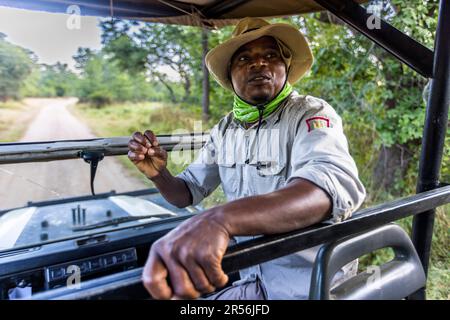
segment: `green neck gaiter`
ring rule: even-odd
[[[233,111],[234,117],[240,121],[250,123],[255,122],[259,117],[259,112],[257,106],[249,104],[236,95],[234,96]],[[264,105],[264,109],[262,118],[265,118],[278,108],[281,102],[291,93],[293,89],[291,85],[287,81],[285,85],[279,94],[272,100]]]

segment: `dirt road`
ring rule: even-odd
[[[6,165],[0,165],[0,210],[24,205],[29,201],[36,201],[74,196],[86,195],[90,194],[90,172],[89,165],[81,160],[65,160],[60,161]],[[21,141],[42,141],[76,139],[86,139],[95,138],[87,126],[69,112],[68,107],[76,103],[76,98],[61,98],[57,99],[29,99],[25,102],[41,108],[39,112],[30,124]],[[99,165],[96,176],[95,185],[96,193],[107,192],[113,190],[120,192],[146,188],[141,181],[128,175],[118,161],[112,157],[106,157]]]

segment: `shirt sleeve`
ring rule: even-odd
[[[184,180],[192,196],[193,201],[191,205],[197,205],[205,198],[211,194],[218,186],[220,183],[219,169],[217,163],[217,146],[216,144],[218,132],[218,124],[210,132],[210,136],[200,151],[195,161],[192,162],[184,171],[176,176]]]
[[[296,134],[294,139],[291,157],[291,174],[288,178],[287,184],[295,178],[302,178],[310,181],[327,192],[332,200],[332,222],[339,222],[350,217],[352,213],[360,207],[366,195],[365,189],[358,177],[358,170],[355,163],[348,150],[348,143],[343,131],[341,118],[329,104],[322,100],[310,97],[307,101],[309,108],[296,123]]]

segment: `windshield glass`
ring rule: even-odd
[[[76,6],[68,6],[67,15],[0,7],[0,150],[3,143],[43,142],[92,139],[102,137],[130,137],[136,131],[152,130],[158,134],[183,134],[194,131],[199,133],[209,130],[213,122],[202,122],[201,114],[183,107],[180,103],[191,99],[198,88],[191,80],[195,66],[185,62],[192,51],[179,52],[174,30],[166,30],[160,25],[82,16]],[[81,159],[60,160],[44,162],[0,164],[0,250],[38,244],[44,242],[146,223],[192,213],[225,201],[221,189],[195,208],[179,209],[171,205],[152,189],[153,184],[124,156],[108,156],[99,162],[95,177],[94,187],[97,198],[91,196],[90,165]],[[164,32],[151,40],[162,48],[164,41],[171,49],[171,60],[160,58],[150,43],[145,44],[146,53],[133,46],[142,35],[148,38],[158,30]],[[168,168],[174,175],[182,171],[196,156],[198,151],[189,151],[179,154],[169,153]],[[143,55],[131,59],[124,50],[132,49]],[[146,194],[121,195],[135,190],[147,190]],[[180,28],[189,36],[194,28]],[[123,64],[129,59],[130,65]]]

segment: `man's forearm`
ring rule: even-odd
[[[215,219],[224,226],[231,236],[248,235],[273,234],[291,231],[305,227],[319,222],[329,217],[332,209],[332,203],[327,193],[313,183],[303,179],[296,179],[290,183],[287,187],[267,194],[249,197],[233,201],[214,209],[211,213],[213,219]]]
[[[166,200],[170,203],[180,208],[183,208],[192,204],[192,197],[190,192],[185,183],[181,178],[175,177],[165,168],[158,176],[151,178],[152,181]]]

